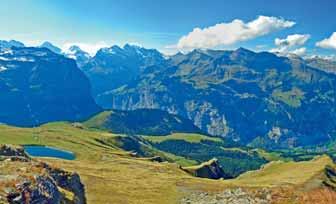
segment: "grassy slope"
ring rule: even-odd
[[[130,134],[144,135],[163,136],[170,134],[172,132],[199,133],[202,131],[200,129],[193,125],[192,121],[180,117],[176,115],[170,114],[161,110],[153,109],[140,109],[132,111],[122,111],[116,110],[104,111],[96,115],[83,123],[83,125],[89,128],[94,129],[98,129],[117,133]]]
[[[118,136],[113,134],[102,131],[86,129],[79,125],[75,126],[68,123],[59,122],[47,124],[37,128],[20,128],[3,125],[0,126],[0,144],[13,144],[22,145],[27,144],[46,145],[56,147],[74,152],[77,158],[75,161],[66,161],[55,159],[43,159],[56,166],[72,171],[77,171],[81,176],[87,188],[88,203],[140,203],[158,203],[174,203],[180,196],[176,183],[181,180],[186,179],[194,179],[178,168],[177,164],[161,164],[147,161],[140,158],[132,158],[129,153],[117,147],[111,147],[111,143],[105,146],[95,140],[98,139],[105,139]],[[191,165],[196,164],[192,161],[168,153],[164,154],[182,164]]]
[[[295,162],[291,161],[290,162],[276,161],[266,164],[262,169],[245,173],[240,176],[231,183],[238,185],[256,186],[269,187],[289,185],[300,185],[306,182],[310,179],[319,174],[323,172],[325,166],[329,164],[332,165],[333,163],[329,156],[320,156],[310,161]]]
[[[236,179],[223,181],[193,178],[184,172],[175,164],[150,162],[139,158],[133,158],[126,152],[117,147],[103,145],[95,140],[115,136],[107,132],[83,129],[79,126],[75,127],[68,123],[52,123],[36,128],[19,128],[0,125],[0,143],[15,144],[42,144],[65,149],[74,152],[78,158],[74,161],[66,161],[55,159],[43,159],[56,166],[72,171],[77,171],[80,175],[87,189],[88,202],[96,204],[105,203],[177,203],[180,198],[186,193],[197,190],[202,190],[210,192],[216,192],[221,191],[226,188],[237,186],[244,187],[268,187],[273,186],[278,187],[292,185],[301,185],[307,182],[315,176],[321,173],[325,165],[331,162],[328,157],[321,157],[313,161],[303,162],[274,162],[265,166],[262,170],[246,173]],[[40,136],[41,140],[37,139],[36,135]]]
[[[113,147],[104,145],[96,141],[96,139],[107,138],[115,135],[108,133],[100,131],[88,131],[72,125],[68,123],[59,122],[55,123],[51,123],[35,128],[20,128],[3,125],[0,126],[0,144],[13,144],[20,145],[27,144],[40,145],[44,145],[56,147],[70,151],[75,152],[77,159],[86,159],[93,160],[99,157],[104,154],[122,154],[127,155],[127,152],[123,151],[117,147]]]
[[[98,127],[103,128],[104,125],[103,125],[107,118],[112,112],[113,111],[104,111],[100,113],[91,118],[83,123],[83,125],[90,128],[93,127]]]
[[[202,141],[200,140],[206,140],[215,142],[219,142],[223,141],[219,138],[206,136],[205,135],[190,133],[173,133],[173,134],[165,136],[142,136],[146,139],[152,142],[157,143],[158,143],[169,140],[183,140],[187,142],[194,143],[198,143]]]
[[[59,122],[47,124],[37,128],[20,128],[3,125],[0,126],[0,144],[14,144],[18,145],[31,144],[52,146],[74,152],[77,157],[75,161],[67,161],[55,159],[44,158],[43,160],[49,161],[52,165],[78,172],[81,176],[87,188],[87,194],[89,203],[136,203],[140,200],[144,203],[156,203],[161,200],[164,203],[171,203],[178,198],[178,193],[176,186],[177,179],[186,177],[190,179],[190,176],[180,170],[176,164],[161,164],[148,161],[141,158],[137,158],[131,157],[129,153],[117,147],[111,147],[111,144],[107,145],[103,145],[95,140],[117,136],[112,134],[101,131],[93,131],[74,126],[68,123]],[[182,160],[183,159],[170,154],[171,157],[175,157]]]
[[[304,92],[302,91],[298,88],[293,88],[292,90],[283,92],[279,90],[275,90],[272,94],[273,97],[278,100],[283,102],[292,107],[297,108],[301,106],[301,102],[304,98]]]
[[[97,140],[107,140],[115,138],[118,138],[123,135],[118,135],[98,130],[87,129],[80,124],[72,124],[64,122],[58,122],[54,123],[50,123],[36,128],[21,128],[4,125],[0,125],[0,144],[8,144],[23,145],[27,144],[38,145],[43,145],[55,147],[74,152],[77,158],[77,159],[92,160],[96,160],[102,157],[113,155],[129,156],[131,154],[125,151],[118,146],[118,141],[117,139],[113,142],[108,144],[103,144]],[[197,162],[168,153],[162,152],[151,148],[151,152],[156,153],[161,156],[165,157],[178,163],[181,165],[193,165]]]
[[[151,162],[139,159],[120,157],[115,157],[113,158],[106,158],[100,161],[69,161],[51,160],[54,165],[63,167],[65,169],[78,172],[86,185],[88,201],[90,203],[96,204],[113,203],[154,203],[176,203],[181,195],[178,189],[177,183],[186,179],[194,179],[179,169],[176,164],[160,163]]]
[[[282,157],[280,153],[274,152],[268,152],[262,149],[255,149],[252,151],[256,151],[260,156],[264,158],[268,161],[291,161],[293,160],[289,157]]]

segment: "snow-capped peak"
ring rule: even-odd
[[[88,52],[83,51],[80,47],[76,45],[72,45],[68,50],[64,52],[64,55],[75,60],[76,60],[78,66],[81,67],[89,61],[91,57]]]

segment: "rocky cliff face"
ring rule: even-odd
[[[257,53],[242,48],[232,51],[196,50],[187,54],[179,54],[170,58],[163,67],[154,65],[135,79],[101,95],[99,100],[103,107],[116,109],[131,110],[142,108],[158,108],[191,119],[195,125],[210,134],[230,138],[241,143],[270,148],[287,147],[324,143],[336,137],[336,75],[326,72],[323,68],[319,69],[310,66],[308,62],[298,57],[288,58],[265,52]]]
[[[55,204],[67,203],[82,204],[86,204],[85,190],[78,174],[76,173],[67,172],[63,170],[49,166],[48,164],[36,161],[29,158],[20,147],[1,145],[0,148],[0,159],[1,163],[0,170],[1,173],[0,178],[0,203],[21,204],[33,204],[37,203],[46,204],[50,203]],[[21,158],[26,158],[25,160]]]
[[[72,121],[85,119],[100,110],[91,96],[91,90],[89,82],[85,75],[78,69],[74,60],[65,57],[61,55],[56,54],[45,48],[11,47],[13,48],[0,48],[0,99],[1,103],[0,110],[0,123],[6,123],[12,125],[27,126],[31,126],[52,121],[68,120]]]

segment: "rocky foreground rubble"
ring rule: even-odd
[[[0,145],[0,203],[3,204],[7,203],[14,204],[64,204],[68,203],[77,204],[85,204],[86,202],[84,185],[82,184],[78,174],[65,171],[64,170],[52,167],[45,163],[32,159],[24,152],[23,148],[4,145]]]
[[[181,200],[180,204],[267,204],[271,202],[271,193],[265,189],[259,192],[258,191],[258,196],[243,190],[240,188],[236,188],[238,189],[228,189],[220,193],[211,194],[203,192],[198,193],[196,192],[189,195],[185,197]]]

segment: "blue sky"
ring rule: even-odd
[[[2,0],[0,8],[0,39],[15,39],[20,40],[29,45],[35,45],[47,40],[61,47],[65,47],[71,44],[80,44],[86,49],[96,50],[100,47],[115,44],[134,43],[150,48],[156,48],[167,53],[179,50],[197,48],[233,49],[239,47],[244,47],[255,50],[267,50],[276,49],[289,52],[302,48],[306,49],[305,55],[318,54],[329,55],[336,54],[336,45],[332,38],[328,40],[336,29],[336,0],[287,0],[277,1],[255,0],[207,0],[172,0],[168,1],[158,0],[97,0],[93,1],[75,0],[58,0],[54,1],[36,0]],[[295,34],[302,35],[287,39],[297,41],[293,46],[287,41],[277,47],[274,42],[276,38],[283,39]],[[256,28],[247,23],[254,21],[263,29]],[[315,44],[323,39],[327,40],[319,47]],[[274,26],[273,20],[280,20],[278,27]],[[196,28],[200,28],[200,32],[190,33]],[[259,20],[258,16],[269,17]],[[238,18],[240,22],[231,23]],[[181,41],[182,36],[188,37]],[[264,20],[267,25],[263,27]],[[222,25],[215,27],[216,23]],[[227,40],[228,36],[233,40]],[[305,39],[300,41],[300,37]],[[272,17],[276,19],[268,19]]]

